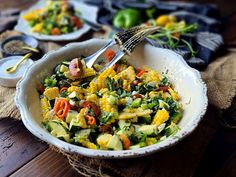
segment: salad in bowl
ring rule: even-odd
[[[182,117],[183,111],[178,93],[174,90],[174,86],[170,83],[167,77],[148,67],[138,68],[131,66],[124,58],[111,68],[110,67],[97,75],[94,68],[87,68],[82,57],[78,57],[69,61],[64,61],[58,64],[51,75],[43,79],[40,92],[41,105],[43,121],[43,126],[54,136],[67,142],[92,149],[115,150],[126,150],[139,148],[157,143],[174,134],[179,130],[178,124]],[[110,61],[115,54],[113,50],[109,49],[106,52],[106,58]],[[99,70],[102,66],[97,63],[94,67]]]
[[[27,70],[23,78],[17,83],[16,104],[20,111],[24,125],[34,135],[66,152],[99,158],[129,158],[147,155],[174,145],[192,132],[197,126],[206,111],[207,105],[206,87],[201,78],[199,72],[189,67],[181,56],[169,50],[154,47],[147,43],[143,43],[136,47],[130,56],[123,59],[111,68],[99,72],[106,57],[109,61],[114,55],[113,51],[108,50],[92,68],[85,67],[83,58],[92,54],[105,45],[109,40],[92,39],[78,43],[72,43],[58,50],[49,53]],[[115,47],[111,49],[117,51]]]

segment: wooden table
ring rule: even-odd
[[[206,114],[198,127],[191,135],[175,146],[157,153],[152,156],[150,156],[143,158],[144,163],[149,163],[151,158],[161,159],[160,167],[155,164],[151,163],[150,162],[151,168],[144,173],[143,176],[176,177],[206,177],[236,177],[236,131],[234,130],[224,128],[218,123],[219,110],[213,106],[209,106]],[[24,126],[21,121],[17,121],[8,118],[0,120],[0,177],[8,176],[17,177],[25,176],[29,177],[34,176],[47,177],[45,176],[69,177],[73,176],[74,177],[79,176],[75,170],[70,165],[65,157],[49,149],[47,144],[36,139]],[[235,45],[236,34],[235,31],[236,14],[231,16],[224,31],[224,35],[227,44]],[[19,1],[11,0],[1,0],[0,9],[11,7],[25,8],[35,2],[35,0],[23,0]],[[230,1],[225,1],[217,1],[220,5],[222,13],[227,15],[234,11],[236,6]]]

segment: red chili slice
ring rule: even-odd
[[[94,109],[93,110],[95,115],[97,118],[100,114],[101,113],[99,107],[94,103],[89,101],[85,101],[82,106],[84,108]]]
[[[58,99],[55,104],[54,107],[54,111],[57,117],[63,120],[64,120],[64,119],[69,111],[70,109],[70,105],[68,101],[64,99]]]

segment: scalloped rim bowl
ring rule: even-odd
[[[31,27],[29,26],[28,22],[23,19],[23,15],[29,12],[30,11],[44,7],[46,5],[46,1],[45,0],[41,0],[34,4],[33,6],[26,10],[21,12],[18,20],[17,24],[14,29],[28,35],[30,35],[40,40],[59,41],[64,41],[73,40],[77,39],[89,31],[91,28],[88,24],[84,23],[82,27],[79,29],[73,32],[65,34],[59,35],[46,35],[38,33],[36,33],[31,31]],[[79,9],[83,18],[96,23],[98,8],[95,6],[88,5],[82,2],[78,1],[74,1],[70,0],[70,4],[71,3],[74,5],[75,9]]]
[[[207,93],[206,85],[204,84],[198,71],[189,67],[181,56],[167,49],[162,49],[154,47],[148,44],[143,43],[137,47],[129,58],[129,63],[135,66],[140,66],[147,65],[161,73],[166,73],[167,76],[174,85],[180,96],[184,111],[184,115],[179,124],[181,130],[174,135],[156,144],[145,147],[139,149],[131,150],[112,151],[106,150],[94,150],[67,143],[53,136],[41,127],[41,122],[42,120],[39,95],[37,89],[42,78],[52,73],[52,68],[63,60],[69,60],[82,55],[87,56],[93,53],[104,45],[109,40],[95,39],[90,40],[78,43],[71,43],[56,51],[52,51],[45,55],[42,59],[38,61],[29,68],[21,80],[17,83],[17,91],[15,99],[17,107],[19,108],[23,122],[27,129],[33,134],[39,138],[65,151],[91,157],[102,158],[126,158],[137,157],[147,155],[171,146],[175,144],[188,135],[196,128],[206,111],[208,102],[206,93]]]

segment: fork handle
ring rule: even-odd
[[[87,67],[90,68],[92,67],[94,63],[101,54],[106,51],[106,49],[112,46],[117,44],[115,40],[112,40],[110,41],[102,48],[98,50],[98,51],[93,54],[89,56],[84,59],[85,62]]]

